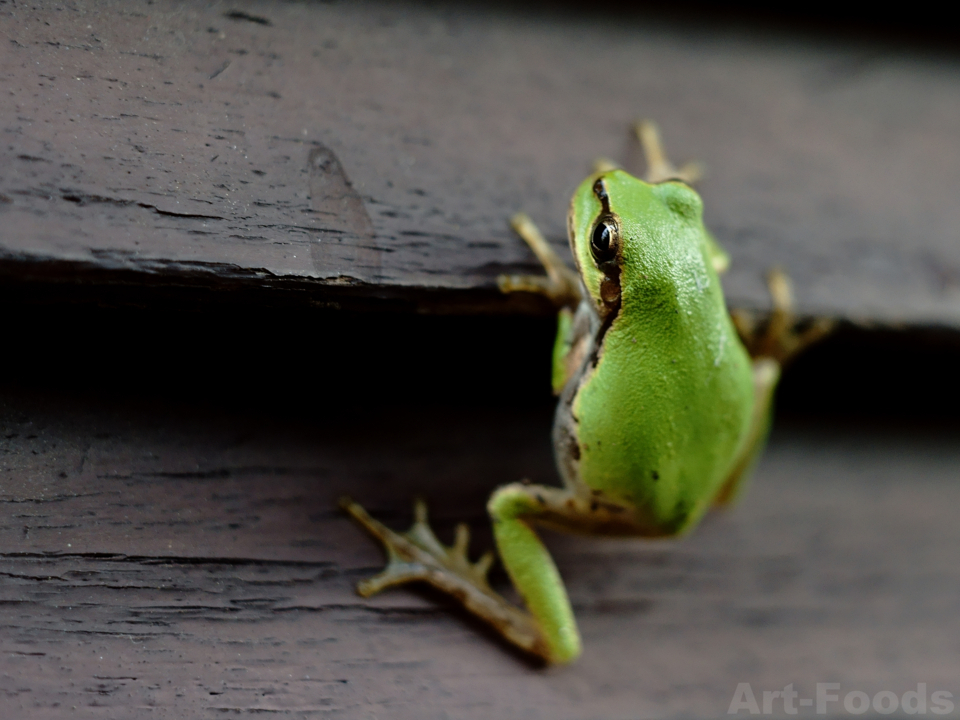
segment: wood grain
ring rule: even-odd
[[[0,268],[9,281],[290,291],[296,302],[357,303],[366,298],[410,310],[549,313],[538,298],[499,296],[494,281],[500,272],[537,272],[535,259],[505,224],[510,213],[524,208],[562,248],[567,198],[598,155],[640,167],[627,127],[639,115],[657,119],[676,159],[703,159],[710,173],[703,185],[707,221],[734,257],[726,284],[732,305],[766,308],[763,274],[780,265],[794,278],[801,311],[873,322],[956,326],[960,317],[960,211],[953,195],[960,179],[960,138],[954,129],[960,103],[956,58],[919,54],[889,44],[792,37],[781,29],[762,35],[732,26],[683,25],[636,12],[617,20],[563,13],[541,17],[503,10],[404,4],[289,4],[242,2],[227,5],[86,1],[3,8],[6,41],[0,48],[5,100],[0,109]]]
[[[353,584],[382,566],[381,550],[334,508],[337,495],[348,491],[398,529],[409,522],[410,498],[425,493],[441,536],[449,541],[455,521],[471,522],[476,553],[491,545],[483,502],[494,485],[520,477],[556,481],[548,441],[550,408],[374,409],[332,420],[288,420],[268,412],[225,412],[178,402],[107,400],[9,389],[0,403],[3,463],[0,524],[0,709],[5,717],[129,717],[160,713],[189,718],[220,712],[356,718],[489,717],[597,718],[724,716],[738,682],[750,682],[757,694],[793,683],[802,697],[813,697],[816,682],[841,682],[842,691],[914,690],[918,682],[956,693],[957,615],[960,605],[960,567],[957,562],[958,449],[955,429],[863,431],[845,424],[791,425],[777,430],[744,503],[731,513],[711,516],[690,538],[671,542],[608,541],[548,535],[581,623],[586,651],[576,666],[543,670],[516,655],[442,599],[419,590],[394,590],[365,602],[354,595]]]
[[[840,693],[942,689],[960,697],[956,677],[960,599],[956,335],[916,327],[957,328],[960,316],[958,77],[956,57],[723,25],[712,28],[630,14],[621,19],[436,4],[79,2],[0,6],[0,300],[5,312],[0,357],[0,718],[204,717],[215,714],[348,718],[676,718],[725,716],[738,683],[749,682],[758,696],[790,685],[810,699],[818,682],[840,682]],[[794,278],[800,311],[914,331],[840,334],[796,364],[782,390],[806,418],[778,425],[742,505],[711,517],[688,539],[656,543],[546,536],[570,591],[586,644],[583,658],[569,669],[533,666],[438,596],[412,587],[361,601],[352,588],[383,565],[380,549],[335,509],[347,491],[393,528],[406,525],[414,495],[426,495],[440,536],[450,541],[457,521],[471,523],[476,554],[492,545],[484,504],[494,486],[521,478],[557,482],[549,441],[551,309],[538,298],[498,294],[497,274],[539,270],[504,220],[518,208],[531,214],[561,249],[566,201],[597,155],[640,167],[627,125],[639,115],[658,119],[674,158],[705,160],[710,173],[702,186],[709,224],[734,257],[725,285],[734,306],[765,308],[764,272],[780,265]]]

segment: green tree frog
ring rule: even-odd
[[[726,307],[718,276],[729,260],[702,223],[702,201],[690,185],[697,168],[690,166],[677,170],[664,158],[655,126],[642,122],[637,129],[649,163],[645,181],[606,163],[581,183],[573,195],[568,216],[568,235],[577,273],[568,269],[525,215],[515,217],[512,224],[545,266],[547,275],[501,277],[501,290],[545,293],[561,307],[553,359],[553,382],[559,397],[552,436],[562,487],[515,483],[498,488],[487,503],[501,560],[527,609],[516,607],[491,589],[485,577],[494,557],[489,553],[473,564],[467,557],[468,529],[461,524],[453,547],[442,546],[427,524],[425,504],[416,503],[414,526],[402,535],[385,527],[347,497],[341,501],[343,508],[384,544],[390,560],[384,572],[359,584],[357,592],[366,597],[390,586],[422,580],[453,596],[512,643],[550,663],[569,663],[581,653],[581,640],[562,579],[548,551],[535,532],[536,525],[591,535],[655,537],[674,536],[690,530],[712,506],[731,502],[741,488],[767,436],[773,392],[784,360],[828,329],[821,325],[798,335],[790,321],[789,284],[780,272],[769,279],[775,310],[759,332],[741,317],[742,341]]]

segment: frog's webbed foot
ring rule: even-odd
[[[657,183],[669,180],[678,179],[690,185],[694,184],[703,178],[705,170],[703,164],[696,162],[690,162],[679,168],[675,167],[668,159],[664,150],[657,125],[649,120],[641,120],[635,124],[635,131],[642,147],[647,166],[647,171],[644,179],[650,183]]]
[[[804,349],[832,332],[836,325],[835,320],[828,318],[816,318],[798,324],[794,314],[794,301],[789,277],[780,269],[773,269],[768,273],[767,282],[773,305],[772,310],[765,320],[750,311],[736,310],[731,312],[731,317],[738,332],[752,358],[770,358],[778,362],[781,367],[787,364]]]
[[[543,643],[540,630],[531,616],[509,603],[489,587],[487,574],[494,560],[493,552],[487,552],[475,564],[468,559],[469,529],[463,522],[457,526],[454,544],[448,547],[439,541],[428,525],[426,503],[419,498],[415,503],[415,521],[406,533],[396,533],[374,519],[358,504],[344,496],[339,505],[369,532],[383,543],[388,556],[387,566],[381,573],[357,584],[357,593],[364,597],[369,597],[389,587],[417,581],[425,582],[455,598],[469,611],[487,621],[510,641],[529,652],[543,656]]]
[[[545,295],[558,307],[576,308],[581,299],[581,294],[578,275],[564,263],[549,244],[529,217],[521,212],[511,217],[511,225],[532,250],[546,270],[547,276],[523,275],[500,275],[497,282],[501,291],[505,293],[522,291]]]
[[[430,581],[431,572],[441,568],[464,577],[472,584],[485,592],[492,592],[485,577],[494,559],[492,552],[488,552],[475,564],[468,560],[469,529],[465,524],[457,525],[455,544],[449,547],[442,545],[428,525],[426,505],[422,498],[415,501],[415,521],[407,533],[396,533],[374,519],[358,504],[348,498],[342,498],[340,502],[342,508],[383,543],[388,555],[388,563],[383,572],[358,584],[358,593],[364,597],[369,597],[389,587],[415,581]]]

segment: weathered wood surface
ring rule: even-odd
[[[840,682],[844,692],[910,691],[918,682],[959,695],[957,618],[960,611],[958,436],[956,422],[870,426],[863,419],[778,426],[742,506],[709,518],[691,537],[675,542],[613,541],[547,536],[575,605],[585,640],[585,656],[573,667],[543,670],[529,664],[435,595],[399,589],[365,602],[353,594],[353,584],[383,567],[381,549],[334,508],[339,494],[350,493],[393,527],[405,527],[414,494],[429,498],[440,537],[449,541],[456,521],[471,522],[476,554],[492,544],[484,504],[493,486],[523,477],[556,483],[549,441],[549,319],[526,318],[375,317],[281,311],[166,314],[152,309],[99,310],[55,306],[16,313],[5,324],[0,391],[0,717],[204,717],[217,712],[339,718],[675,718],[724,716],[739,682],[750,682],[757,695],[793,684],[802,697],[811,697],[817,682]],[[949,416],[958,399],[942,368],[876,347],[858,361],[848,347],[845,365],[816,352],[794,370],[814,373],[807,388],[785,385],[787,398],[826,392],[834,410],[862,406],[848,398],[882,388],[872,410],[927,399],[919,414]]]
[[[795,280],[801,311],[891,323],[960,325],[960,206],[955,199],[960,180],[960,85],[957,58],[920,56],[880,44],[842,43],[652,21],[644,13],[542,16],[408,4],[239,2],[206,6],[171,2],[84,2],[3,6],[0,70],[4,101],[0,104],[0,268],[8,280],[290,290],[295,302],[356,303],[372,297],[423,310],[548,312],[543,301],[498,295],[493,280],[502,271],[537,271],[535,260],[504,222],[510,213],[525,208],[561,246],[566,202],[594,157],[602,155],[639,167],[626,126],[639,115],[658,119],[675,157],[705,160],[711,173],[702,186],[709,223],[735,259],[726,287],[735,306],[766,306],[762,275],[774,264],[786,268]]]
[[[549,310],[531,298],[502,298],[493,287],[497,273],[537,269],[504,221],[515,208],[528,210],[561,246],[566,199],[597,154],[636,163],[625,125],[637,115],[656,117],[678,159],[703,158],[713,172],[703,185],[711,225],[735,258],[727,284],[734,305],[763,306],[762,272],[780,264],[795,278],[801,310],[863,320],[956,326],[960,320],[957,182],[960,176],[957,63],[885,50],[686,30],[679,26],[531,17],[408,5],[238,3],[204,6],[161,2],[0,5],[5,42],[0,45],[0,300],[6,309],[0,370],[0,717],[196,717],[222,712],[370,718],[477,717],[616,718],[724,716],[738,682],[750,682],[757,694],[790,684],[810,698],[817,682],[841,682],[843,691],[948,690],[956,696],[960,597],[956,424],[864,428],[859,421],[779,427],[745,502],[732,513],[713,516],[688,540],[660,543],[549,538],[580,618],[587,651],[573,668],[542,670],[527,663],[433,595],[403,589],[363,602],[351,588],[382,565],[380,549],[334,509],[337,496],[348,491],[395,528],[405,525],[412,495],[427,494],[443,537],[464,518],[473,524],[477,552],[491,544],[482,506],[494,485],[524,476],[553,483],[547,390],[551,322],[525,318],[429,318],[318,313],[315,305],[531,313]],[[815,361],[823,378],[795,394],[861,409],[913,396],[956,407],[953,349],[902,336],[900,344]],[[54,302],[82,294],[120,313]],[[286,308],[260,313],[238,299]]]
[[[692,537],[679,542],[607,541],[549,537],[582,627],[586,653],[574,667],[544,670],[531,666],[435,596],[397,589],[365,602],[353,594],[353,584],[382,566],[381,552],[365,534],[334,510],[337,495],[348,491],[397,528],[406,525],[411,495],[428,494],[441,535],[450,538],[454,521],[471,521],[478,552],[491,542],[481,508],[493,485],[523,475],[546,482],[555,479],[548,445],[549,411],[378,412],[338,423],[301,423],[173,406],[161,410],[6,393],[0,403],[3,457],[0,527],[0,711],[3,717],[202,717],[216,711],[338,718],[607,718],[724,716],[739,682],[749,682],[757,694],[793,683],[801,697],[813,697],[816,682],[839,682],[843,691],[915,690],[917,682],[960,696],[957,676],[960,585],[956,432],[866,434],[848,427],[778,429],[746,501],[732,513],[710,517]]]

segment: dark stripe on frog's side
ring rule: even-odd
[[[556,461],[565,485],[572,488],[580,485],[578,466],[581,454],[577,419],[572,411],[574,399],[581,386],[597,366],[603,347],[603,339],[619,313],[620,307],[620,264],[622,255],[618,246],[615,259],[604,264],[612,267],[605,268],[597,264],[599,269],[617,285],[616,301],[606,305],[606,313],[602,321],[596,308],[590,300],[591,294],[587,292],[576,313],[588,313],[592,330],[588,349],[579,368],[568,380],[561,393],[555,414],[553,429],[553,442]],[[602,205],[602,211],[594,221],[594,226],[605,216],[615,221],[620,222],[610,210],[608,193],[604,184],[604,178],[600,177],[593,183],[593,192]],[[568,217],[568,228],[571,244],[574,240],[576,221],[572,207]]]

